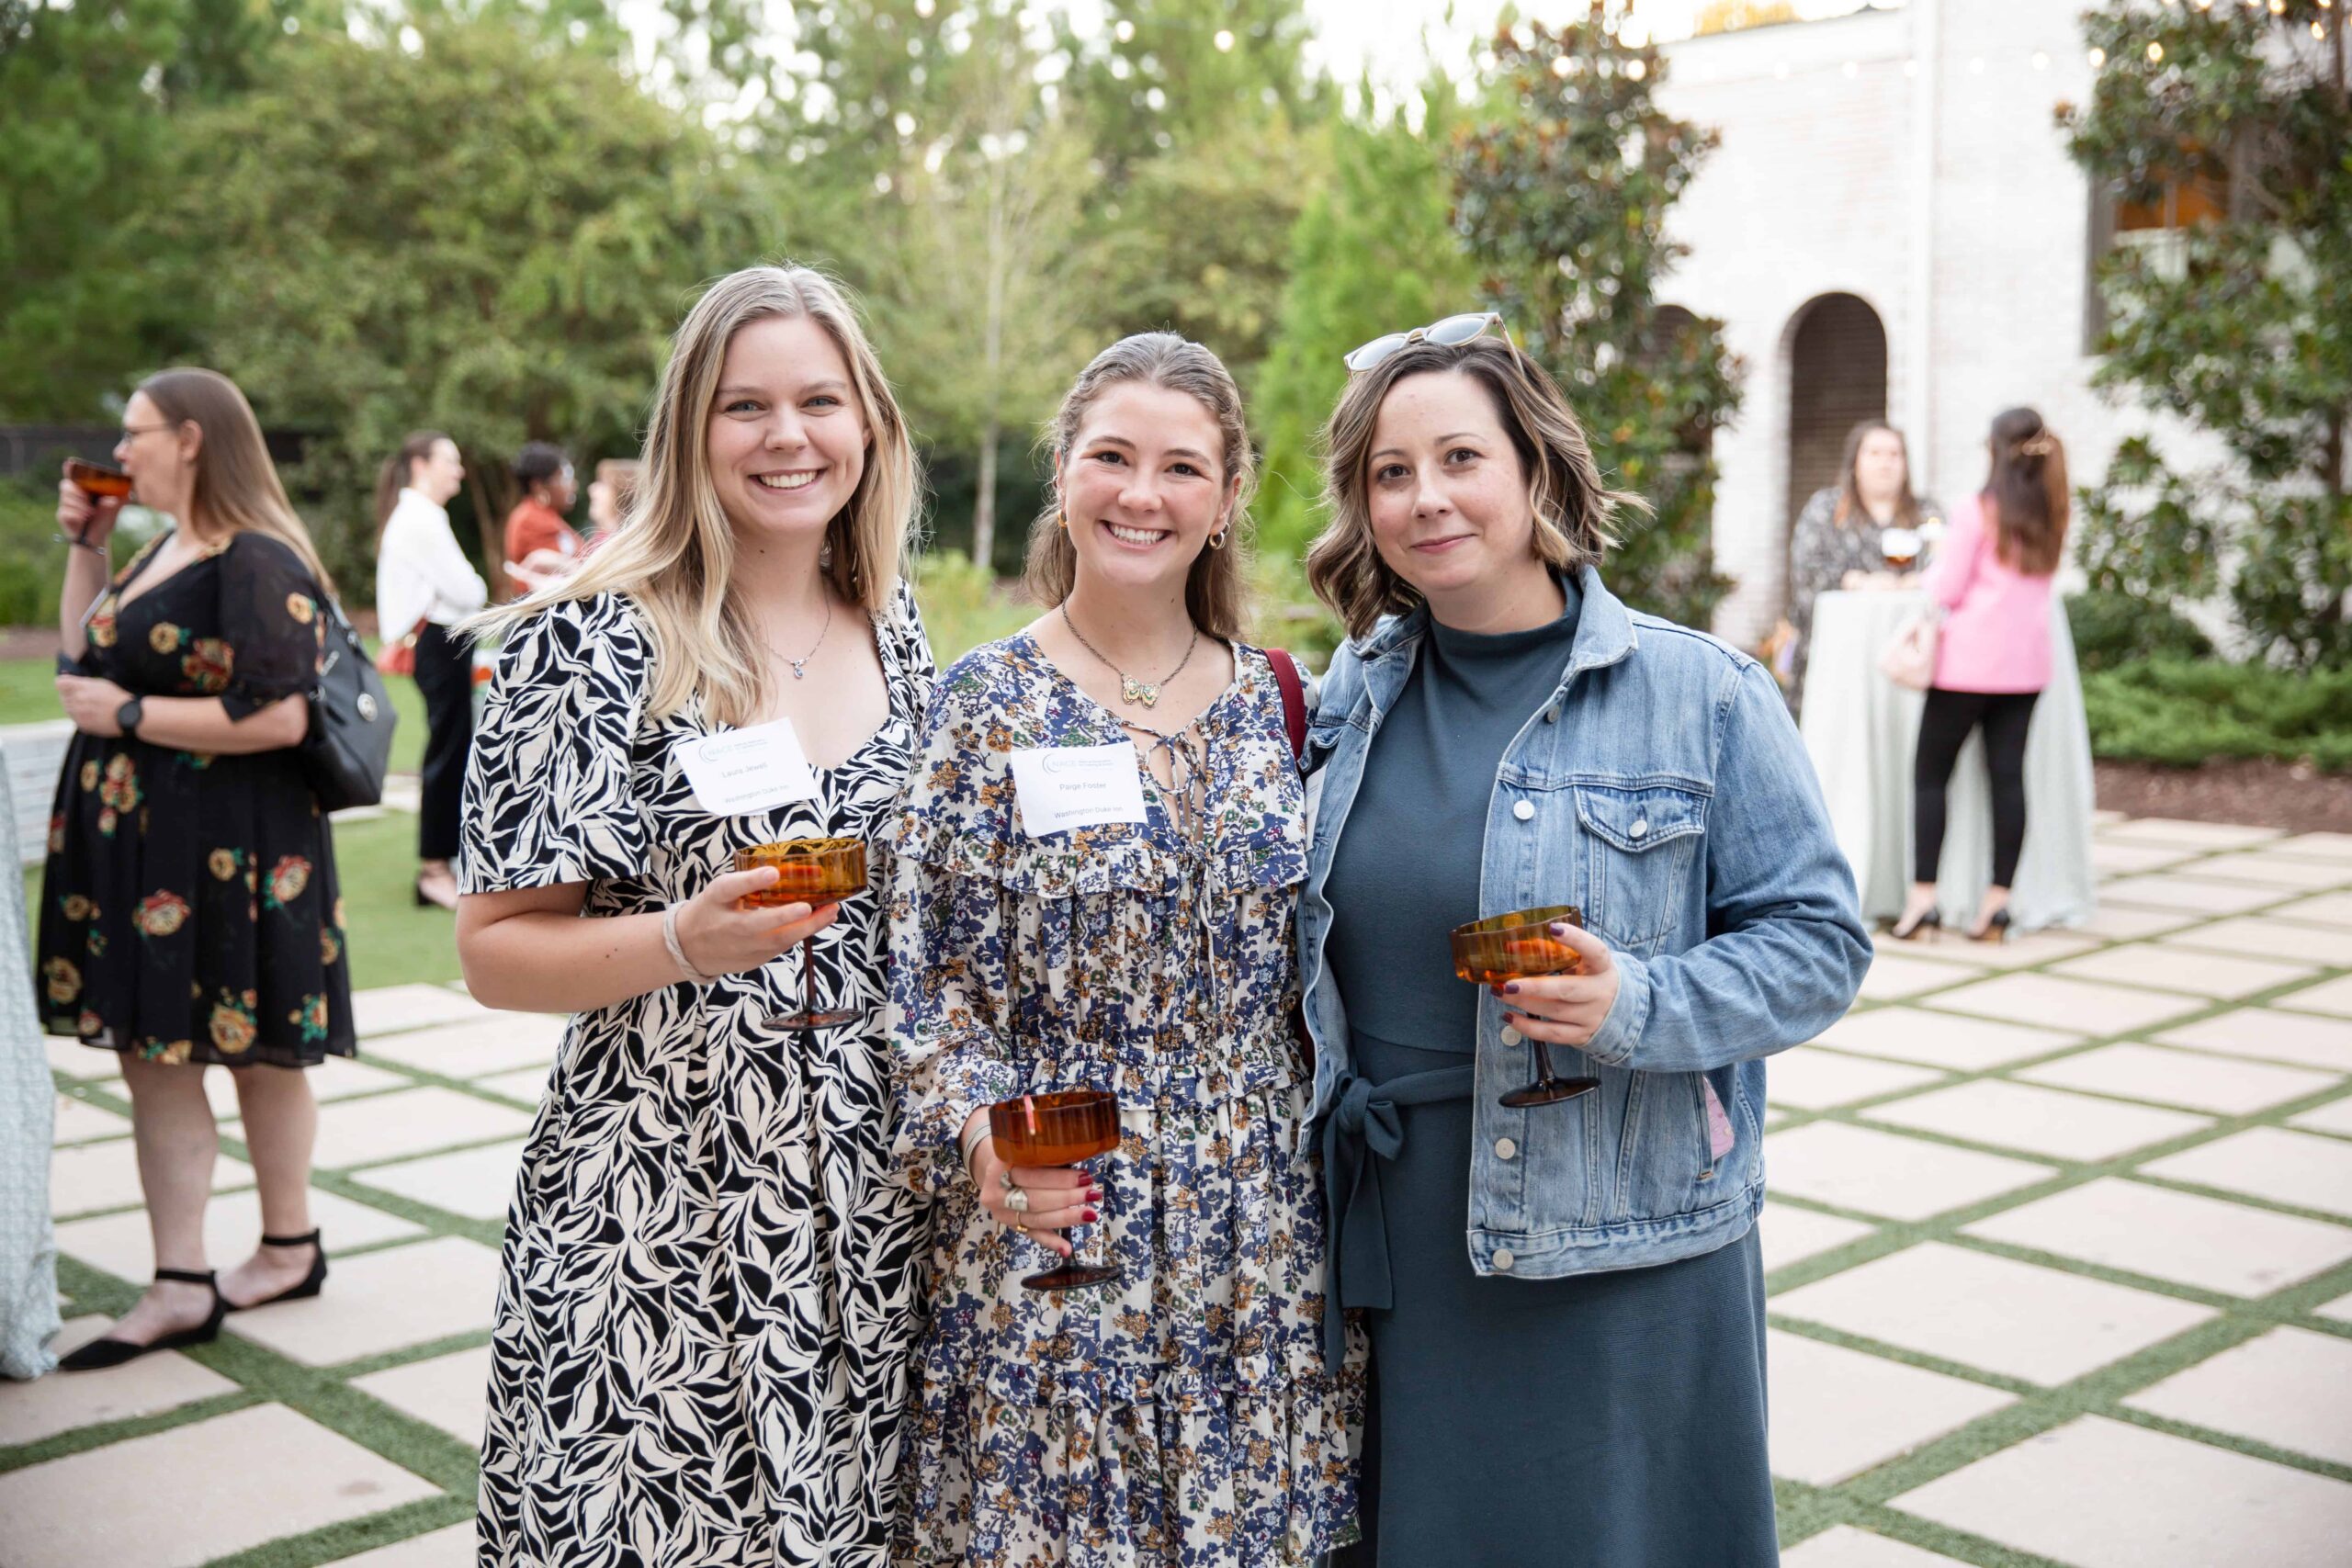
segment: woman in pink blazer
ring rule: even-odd
[[[2050,597],[2070,517],[2064,447],[2034,411],[2019,407],[1996,416],[1990,434],[1991,468],[1983,491],[1951,509],[1949,536],[1928,575],[1927,589],[1943,612],[1933,683],[1927,694],[1915,761],[1916,878],[1894,936],[1906,941],[1941,927],[1936,889],[1946,818],[1946,790],[1957,755],[1973,729],[1983,725],[1991,779],[1995,848],[1991,885],[1968,935],[1974,940],[2001,940],[2009,929],[2008,899],[2025,830],[2024,757],[2032,707],[2051,676]]]

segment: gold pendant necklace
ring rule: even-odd
[[[1193,626],[1192,639],[1177,666],[1157,682],[1145,682],[1123,671],[1091,644],[1077,627],[1069,614],[1066,601],[1058,607],[1061,618],[1081,646],[1120,678],[1123,701],[1148,708],[1155,707],[1163,687],[1177,677],[1188,664],[1200,638],[1198,625]]]

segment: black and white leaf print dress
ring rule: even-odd
[[[884,943],[876,897],[854,896],[814,944],[819,1006],[860,1009],[863,1023],[808,1035],[766,1022],[800,1004],[799,953],[707,985],[680,984],[572,1019],[526,1147],[504,1242],[481,1482],[481,1563],[503,1568],[686,1568],[883,1563],[895,1503],[908,1361],[916,1329],[919,1207],[888,1161],[888,1060],[880,1025]],[[874,628],[890,694],[890,718],[842,767],[818,772],[821,798],[749,816],[710,817],[697,808],[673,750],[713,728],[697,700],[667,719],[647,716],[648,641],[628,599],[610,594],[549,607],[507,638],[470,759],[460,876],[469,893],[587,882],[583,919],[657,911],[729,869],[736,848],[794,837],[859,836],[881,886],[896,804],[934,672],[912,597],[903,591]]]

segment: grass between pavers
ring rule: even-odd
[[[2217,1315],[2061,1384],[2043,1386],[1782,1314],[1769,1314],[1774,1328],[2000,1390],[2015,1402],[1832,1486],[1776,1481],[1780,1531],[1786,1548],[1843,1523],[1983,1568],[2068,1568],[2064,1564],[1902,1511],[1894,1501],[1920,1485],[2085,1415],[2096,1415],[2339,1481],[2352,1482],[2352,1467],[2126,1406],[2122,1401],[2171,1375],[2283,1325],[2352,1339],[2352,1325],[2316,1315],[2315,1309],[2352,1291],[2352,1260],[2260,1297],[2245,1298],[1961,1233],[1965,1225],[2109,1176],[2343,1226],[2345,1216],[2139,1172],[2143,1164],[2257,1127],[2273,1126],[2352,1093],[2352,1077],[2254,1113],[2196,1112],[2211,1124],[2104,1160],[2072,1160],[1871,1119],[1874,1109],[1978,1080],[1995,1079],[2119,1043],[2138,1043],[2215,1062],[2219,1071],[2238,1058],[2156,1044],[2153,1037],[2200,1018],[2275,1002],[2348,972],[2312,964],[2310,976],[2235,999],[2194,1001],[2175,1017],[1978,1070],[1932,1069],[1937,1076],[1916,1086],[1817,1110],[1773,1107],[1774,1134],[1823,1121],[2045,1165],[2048,1178],[1917,1222],[1900,1222],[1775,1191],[1774,1202],[1871,1224],[1870,1234],[1773,1270],[1766,1280],[1770,1298],[1928,1240],[2189,1302]],[[0,1472],[206,1418],[265,1400],[280,1401],[441,1487],[445,1495],[264,1546],[220,1562],[232,1568],[308,1568],[470,1518],[475,1461],[460,1443],[349,1386],[355,1378],[484,1344],[487,1334],[466,1334],[322,1369],[307,1368],[232,1336],[187,1354],[242,1385],[242,1390],[149,1417],[79,1429],[0,1454]],[[342,1257],[452,1235],[495,1246],[501,1228],[369,1187],[365,1168],[321,1171],[314,1185],[421,1225],[425,1235],[337,1251]],[[2034,973],[2087,952],[2183,937],[2178,929],[2148,937],[2108,941],[2013,967],[1957,964],[1950,984],[1855,1009],[1934,1008],[1937,996],[1999,975]],[[114,1313],[128,1305],[137,1287],[64,1258],[60,1281],[80,1313]],[[417,1086],[435,1084],[500,1104],[518,1103],[465,1081],[368,1055],[362,1057]],[[59,1077],[64,1092],[120,1111],[119,1089]],[[2166,868],[2167,874],[2213,874],[2219,850]],[[2278,889],[2255,916],[2326,889]],[[2324,1072],[2309,1063],[2273,1058],[2278,1065]],[[1808,1046],[1871,1061],[1866,1052]],[[2199,924],[2236,916],[2187,917]]]

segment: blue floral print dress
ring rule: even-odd
[[[899,1059],[897,1152],[910,1184],[932,1201],[927,1329],[917,1357],[897,1562],[922,1565],[1235,1565],[1304,1561],[1355,1537],[1353,1463],[1362,1421],[1361,1340],[1336,1382],[1322,1360],[1325,1230],[1305,1116],[1310,1078],[1291,1025],[1298,991],[1293,918],[1306,863],[1305,799],[1283,727],[1279,690],[1262,652],[1238,648],[1233,684],[1169,747],[1179,788],[1142,775],[1147,820],[1028,836],[1020,824],[1010,758],[1020,749],[1109,745],[1136,739],[1023,634],[973,651],[941,677],[899,826],[890,895],[892,1034]],[[1053,1259],[981,1209],[960,1156],[959,1134],[974,1110],[1022,1093],[1091,1086],[1114,1089],[1121,1104],[1122,1145],[1089,1165],[1103,1192],[1101,1224],[1076,1231],[1080,1258],[1118,1264],[1119,1282],[1057,1293],[1025,1292],[1019,1280]]]

